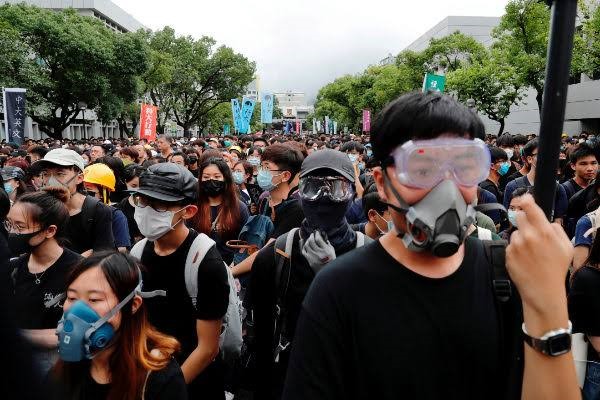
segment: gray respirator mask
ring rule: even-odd
[[[384,170],[385,183],[400,205],[399,207],[390,203],[386,204],[396,211],[404,214],[407,222],[407,232],[397,234],[409,250],[417,252],[428,251],[436,257],[449,257],[456,253],[467,236],[468,229],[476,220],[476,212],[474,204],[467,204],[455,183],[450,180],[444,180],[432,189],[422,200],[411,206],[407,204],[390,182],[388,175]]]

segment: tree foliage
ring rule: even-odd
[[[41,131],[55,138],[60,138],[64,129],[74,122],[80,112],[79,104],[85,103],[87,108],[107,117],[114,117],[119,109],[136,98],[139,86],[139,76],[148,67],[144,43],[134,34],[116,34],[94,18],[81,16],[71,9],[58,12],[23,5],[4,5],[0,7],[0,53],[4,55],[0,65],[0,84],[6,87],[25,87],[28,91],[28,114],[38,125]]]

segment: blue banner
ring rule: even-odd
[[[20,146],[23,144],[26,112],[26,102],[25,89],[13,88],[6,88],[4,91],[4,113],[5,123],[6,141],[14,143]]]
[[[224,124],[223,129],[223,134],[226,135],[230,134],[230,125],[228,124]]]
[[[238,133],[248,134],[250,128],[250,124],[253,112],[255,105],[255,101],[250,98],[243,98],[242,104],[241,117],[241,124],[238,129]]]
[[[268,124],[272,123],[273,115],[273,103],[274,105],[273,97],[271,93],[263,93],[261,99],[261,123]]]
[[[231,101],[233,122],[235,129],[239,131],[241,128],[242,123],[241,114],[241,110],[238,99],[232,99]]]

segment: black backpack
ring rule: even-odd
[[[482,242],[485,256],[491,268],[492,287],[494,292],[501,338],[500,343],[500,367],[498,379],[498,387],[503,391],[501,399],[514,400],[521,398],[523,370],[524,366],[524,347],[521,333],[521,325],[523,320],[521,300],[516,288],[510,279],[506,266],[505,257],[507,242],[502,240],[494,241],[486,240]]]
[[[82,212],[81,210],[82,218],[82,226],[84,231],[85,237],[89,238],[92,234],[92,227],[94,226],[97,209],[100,202],[97,198],[90,196],[86,196],[82,206]]]

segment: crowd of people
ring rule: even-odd
[[[18,330],[14,350],[32,356],[31,374],[41,385],[26,384],[21,393],[57,399],[357,399],[375,398],[440,399],[573,399],[580,395],[571,349],[570,333],[583,332],[588,344],[585,380],[580,386],[585,400],[600,399],[600,238],[595,233],[600,224],[599,142],[593,134],[563,135],[552,225],[533,201],[539,142],[535,135],[508,134],[487,137],[479,116],[451,98],[437,93],[409,93],[389,104],[375,119],[371,133],[324,135],[263,132],[252,135],[214,135],[191,139],[159,135],[154,143],[136,139],[28,140],[21,146],[5,142],[0,150],[0,197],[2,285],[9,306],[2,312]]]

